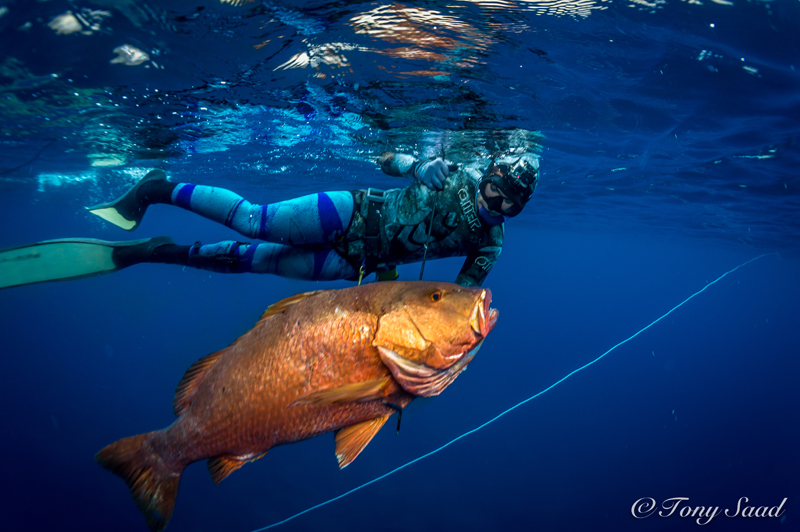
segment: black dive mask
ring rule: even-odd
[[[491,164],[479,185],[480,192],[489,209],[494,212],[510,217],[518,215],[530,199],[538,182],[538,170],[521,158],[512,164]],[[503,194],[488,197],[485,190],[491,183]],[[503,211],[502,205],[506,198],[514,204]]]

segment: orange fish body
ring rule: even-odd
[[[336,430],[336,454],[341,468],[354,460],[393,413],[402,409],[416,397],[437,395],[464,370],[497,320],[497,311],[489,307],[491,291],[438,282],[388,282],[363,285],[351,288],[299,294],[271,306],[254,328],[228,347],[203,358],[189,368],[177,389],[173,407],[178,419],[168,428],[119,440],[100,451],[95,458],[104,467],[125,479],[150,528],[156,532],[166,527],[173,509],[182,470],[189,464],[205,458],[215,484],[246,463],[260,458],[271,448]]]

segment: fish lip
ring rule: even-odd
[[[499,315],[499,311],[493,308],[489,308],[489,316],[487,326],[486,335],[493,329],[496,324]]]
[[[492,329],[496,323],[498,315],[498,311],[490,307],[492,297],[491,290],[487,289],[483,289],[476,303],[469,321],[472,330],[481,338],[485,338]]]
[[[481,333],[480,319],[477,315],[480,313],[479,309],[480,305],[476,304],[473,309],[469,322],[470,326],[474,333],[480,335]]]

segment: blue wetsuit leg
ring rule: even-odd
[[[172,203],[225,225],[248,237],[261,239],[271,243],[254,245],[228,241],[192,248],[189,263],[203,269],[228,273],[268,273],[290,278],[313,280],[337,280],[355,276],[358,272],[334,250],[324,245],[338,238],[349,226],[353,212],[353,198],[351,192],[329,192],[309,195],[268,205],[253,204],[236,194],[224,188],[179,184],[172,193]]]
[[[353,212],[353,198],[350,192],[330,192],[313,194],[267,205],[253,204],[233,192],[222,188],[184,184],[178,184],[171,195],[173,204],[225,225],[250,238],[256,238],[270,242],[294,245],[329,243],[342,234],[350,224]]]
[[[190,249],[189,264],[199,268],[222,273],[267,273],[289,278],[309,280],[339,280],[356,276],[359,272],[333,249],[322,246],[315,248],[296,247],[274,243],[254,244],[246,244],[234,241],[225,241],[217,243],[195,247]]]

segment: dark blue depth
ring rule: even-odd
[[[328,190],[405,186],[380,172],[374,159],[385,150],[449,158],[461,164],[524,139],[541,145],[541,184],[523,214],[507,223],[503,255],[484,284],[492,290],[500,321],[465,374],[439,397],[416,401],[406,411],[400,436],[385,428],[351,466],[337,470],[332,435],[276,449],[214,487],[203,463],[185,471],[169,532],[252,532],[347,492],[445,444],[549,386],[632,335],[725,272],[763,253],[771,253],[724,278],[650,329],[544,394],[442,451],[355,493],[274,529],[284,531],[580,531],[639,532],[689,530],[760,532],[798,530],[800,321],[800,181],[797,143],[800,136],[800,4],[792,0],[713,2],[531,2],[303,3],[86,2],[17,0],[0,3],[0,228],[0,249],[56,238],[77,237],[119,240],[169,235],[182,245],[240,238],[229,230],[174,207],[153,206],[134,235],[93,218],[82,208],[117,197],[149,168],[164,168],[172,181],[227,187],[260,204]],[[192,362],[227,345],[251,327],[269,304],[302,291],[350,286],[350,282],[312,283],[249,274],[225,275],[165,265],[139,265],[111,275],[0,291],[5,422],[0,452],[6,459],[0,503],[5,530],[148,530],[122,481],[94,464],[94,453],[114,440],[171,424],[174,388]],[[782,518],[715,517],[706,527],[680,515],[634,518],[631,507],[647,496],[658,502],[688,496],[687,505],[734,510],[742,496],[758,507],[785,503]],[[463,260],[427,261],[424,278],[453,281]],[[83,17],[83,31],[59,36],[48,23],[68,10]],[[110,62],[124,43],[148,53],[148,61],[131,66]],[[401,267],[401,280],[418,279],[419,265]]]

